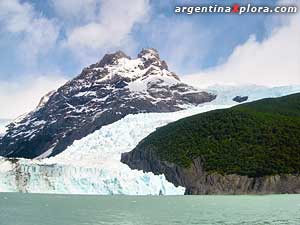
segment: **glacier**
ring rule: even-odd
[[[222,85],[216,85],[210,86],[205,88],[205,90],[211,93],[217,94],[217,98],[213,101],[212,100],[212,104],[230,104],[232,103],[232,99],[237,96],[248,96],[248,100],[245,102],[249,102],[257,100],[264,98],[277,97],[279,97],[300,92],[300,85],[283,86],[273,87],[268,87],[251,84],[247,85],[238,86]]]
[[[297,92],[300,92],[300,86],[271,88],[255,87],[223,87],[219,86],[213,88],[219,96],[215,101],[196,107],[192,107],[181,111],[170,113],[142,113],[128,116],[112,124],[105,126],[91,134],[81,139],[76,141],[63,152],[54,157],[42,159],[38,158],[33,160],[23,159],[14,159],[0,158],[0,192],[19,192],[42,193],[71,194],[123,195],[184,195],[185,187],[176,187],[171,183],[167,181],[164,175],[157,175],[136,170],[132,170],[126,165],[120,162],[122,153],[130,151],[144,138],[157,128],[182,118],[196,114],[216,109],[226,108],[238,104],[231,100],[237,95],[249,95],[249,101],[267,97],[277,97]]]
[[[55,157],[31,160],[25,159],[0,159],[0,192],[7,192],[53,193],[65,194],[67,193],[76,194],[94,194],[113,195],[117,194],[136,195],[180,195],[184,194],[185,188],[181,187],[176,187],[171,183],[167,181],[164,175],[157,175],[136,170],[132,170],[126,165],[120,162],[121,157],[121,153],[130,151],[144,138],[157,128],[184,117],[216,109],[229,107],[231,105],[204,105],[200,107],[195,107],[185,110],[172,113],[144,113],[133,115],[129,115],[122,119],[112,124],[105,126],[82,139],[76,141],[63,152]]]

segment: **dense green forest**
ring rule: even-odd
[[[193,159],[200,157],[203,161],[205,170],[209,172],[217,172],[223,174],[238,174],[258,177],[260,176],[278,174],[299,174],[300,168],[300,93],[283,97],[266,99],[240,105],[227,109],[212,111],[185,118],[158,129],[141,142],[137,147],[141,149],[151,149],[157,152],[158,156],[162,159],[176,164],[183,167],[189,167]]]

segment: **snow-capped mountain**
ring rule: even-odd
[[[35,110],[19,118],[8,126],[5,136],[0,139],[0,155],[8,157],[39,158],[43,158],[56,155],[64,150],[76,140],[80,139],[108,124],[112,123],[130,114],[135,114],[143,112],[172,112],[213,100],[216,96],[182,83],[177,75],[169,71],[166,63],[160,59],[158,52],[153,49],[143,49],[136,59],[132,59],[120,51],[113,54],[107,54],[99,62],[84,69],[78,76],[61,87],[57,91],[51,92],[42,98],[40,103]]]

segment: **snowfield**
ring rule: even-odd
[[[76,141],[63,152],[55,157],[43,159],[26,160],[28,159],[10,160],[0,157],[0,192],[21,192],[44,193],[77,194],[90,194],[113,195],[117,194],[136,195],[183,195],[185,190],[183,187],[176,187],[171,183],[167,181],[164,175],[156,175],[136,170],[132,170],[126,165],[120,162],[121,157],[121,153],[130,151],[144,138],[159,127],[182,118],[211,110],[230,107],[237,103],[230,100],[237,95],[249,95],[249,101],[267,97],[276,97],[296,92],[300,92],[300,87],[287,88],[287,87],[274,89],[258,87],[240,88],[239,90],[227,87],[214,87],[219,96],[216,100],[210,103],[197,107],[190,108],[182,111],[170,113],[145,113],[133,115],[129,115],[122,119],[112,124],[105,126],[91,134],[80,140]]]

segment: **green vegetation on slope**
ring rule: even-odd
[[[229,109],[217,110],[185,118],[160,128],[155,132],[151,134],[139,144],[138,148],[143,149],[150,148],[157,152],[158,156],[162,159],[174,163],[183,167],[189,167],[193,159],[200,157],[203,161],[205,170],[209,172],[217,172],[223,174],[238,174],[259,177],[259,176],[279,174],[299,174],[300,168],[300,93],[279,98],[265,99],[254,102],[236,106]]]

